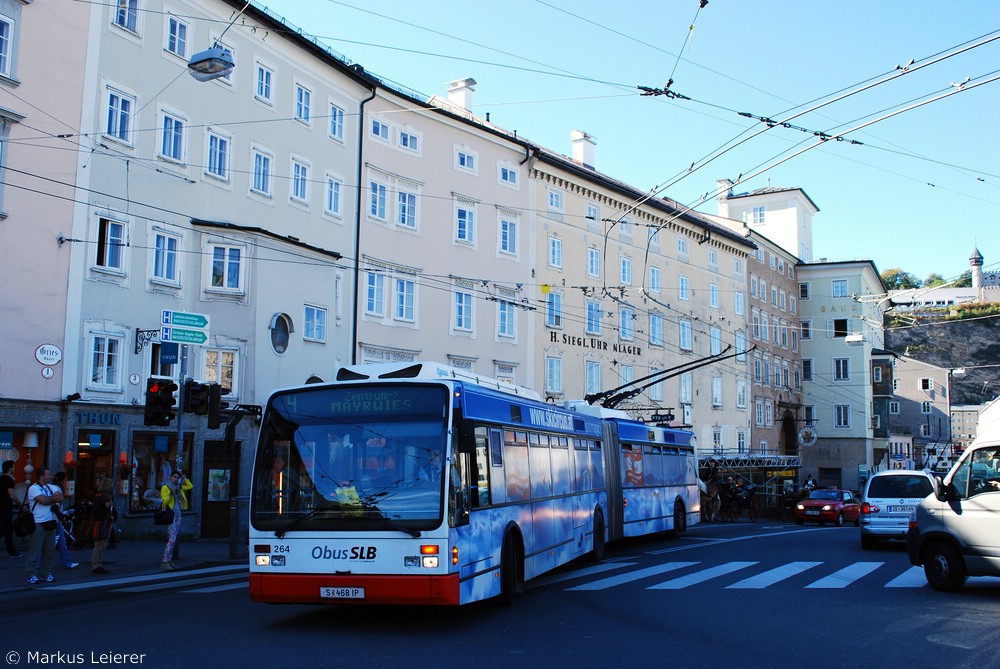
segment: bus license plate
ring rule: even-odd
[[[364,588],[360,587],[320,587],[320,598],[345,599],[365,599],[365,593]]]

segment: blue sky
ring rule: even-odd
[[[974,86],[1000,75],[1000,13],[996,0],[841,0],[826,2],[807,0],[711,0],[701,9],[698,0],[508,0],[504,2],[459,1],[269,0],[267,7],[375,74],[424,95],[445,94],[448,80],[476,78],[475,113],[552,150],[570,154],[569,132],[577,128],[597,137],[596,169],[642,189],[664,188],[661,194],[691,206],[715,190],[716,179],[751,175],[816,142],[814,130],[834,134],[949,91],[969,77],[962,91],[844,136],[862,143],[827,141],[735,187],[738,193],[766,186],[801,187],[821,209],[815,220],[815,255],[832,260],[870,258],[881,271],[899,267],[922,279],[935,272],[950,280],[965,270],[974,245],[983,253],[988,269],[1000,269],[1000,144],[996,123],[1000,106],[1000,81]],[[912,72],[830,104],[753,137],[764,125],[739,113],[778,120],[888,76],[913,58]],[[635,86],[662,88],[672,76],[671,90],[691,100],[641,96]],[[992,38],[998,39],[920,68],[934,57]],[[695,208],[715,214],[714,198]],[[714,154],[743,139],[742,143],[705,164]]]

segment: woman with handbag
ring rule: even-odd
[[[38,467],[36,471],[36,483],[29,487],[25,501],[34,516],[35,528],[30,537],[26,560],[26,571],[29,585],[37,584],[39,579],[36,565],[40,565],[42,573],[46,574],[45,581],[50,582],[56,580],[51,572],[55,554],[54,538],[57,521],[51,507],[63,500],[62,491],[57,487],[50,485],[51,471],[48,467]]]
[[[107,545],[111,531],[112,511],[113,500],[111,494],[113,485],[109,479],[103,478],[97,482],[97,491],[92,500],[92,516],[91,535],[93,539],[93,547],[91,559],[92,573],[97,574],[106,574],[110,572],[103,567],[103,555]]]
[[[167,483],[161,487],[162,506],[172,509],[174,514],[173,521],[168,530],[168,538],[160,565],[162,569],[172,570],[177,568],[173,563],[174,548],[181,526],[182,511],[188,509],[188,501],[185,492],[192,489],[193,485],[181,472],[173,471]]]

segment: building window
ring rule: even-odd
[[[816,421],[816,410],[814,405],[803,405],[803,424],[806,426],[813,426]]]
[[[498,334],[500,337],[511,338],[515,336],[516,332],[516,308],[514,303],[506,300],[501,299],[498,303]]]
[[[679,274],[678,279],[678,295],[679,299],[686,301],[690,299],[689,296],[689,282],[688,277]]]
[[[931,401],[922,401],[921,404],[921,414],[928,415],[932,413],[932,409],[933,405]]]
[[[502,164],[499,167],[499,178],[500,182],[509,186],[516,187],[518,184],[518,175],[517,170]]]
[[[345,111],[340,107],[331,103],[329,107],[329,128],[328,132],[330,137],[339,141],[344,141],[344,127]]]
[[[152,277],[159,281],[176,285],[178,281],[178,273],[177,258],[179,241],[177,237],[158,232],[154,236],[153,265]]]
[[[721,408],[723,405],[723,380],[721,376],[716,375],[712,377],[712,406],[715,408]]]
[[[398,143],[400,147],[410,152],[417,153],[419,150],[418,135],[406,131],[400,130],[398,134]]]
[[[736,404],[737,408],[744,409],[747,407],[748,394],[747,383],[746,379],[742,378],[738,378],[736,384]]]
[[[499,231],[500,233],[500,252],[511,255],[517,255],[517,222],[509,219],[501,218]]]
[[[634,310],[627,308],[622,308],[620,311],[620,338],[623,340],[630,341],[634,339],[634,321],[635,315]]]
[[[95,266],[99,268],[122,272],[124,268],[123,259],[123,251],[125,244],[125,227],[123,223],[104,218],[100,218],[98,222],[98,231]]]
[[[135,97],[109,88],[108,94],[107,121],[104,134],[128,144],[132,144],[131,131],[131,124],[133,112],[135,105]]]
[[[835,413],[835,428],[849,428],[851,425],[851,416],[850,405],[834,405]]]
[[[291,183],[290,198],[300,203],[304,203],[308,201],[309,170],[309,166],[298,160],[292,159],[292,175]]]
[[[214,246],[212,250],[211,273],[211,288],[232,291],[239,291],[242,287],[242,251],[241,247],[223,246]]]
[[[630,286],[632,283],[632,262],[630,258],[620,258],[620,281],[623,286]]]
[[[114,24],[133,33],[137,33],[138,0],[117,0],[117,10],[114,15]]]
[[[719,285],[713,283],[710,286],[710,308],[718,309],[720,306]]]
[[[464,149],[458,148],[456,150],[456,168],[469,172],[476,173],[477,165],[476,155]]]
[[[211,176],[224,181],[229,181],[230,138],[208,129],[207,134],[207,150],[206,173]]]
[[[661,273],[658,267],[652,266],[654,267],[650,267],[650,290],[655,293],[659,293],[661,289]]]
[[[683,237],[678,237],[677,242],[677,252],[679,258],[686,259],[688,255],[688,242],[687,238]]]
[[[600,277],[600,267],[601,263],[600,259],[601,253],[599,249],[593,248],[588,248],[587,253],[587,272],[588,276],[598,278]]]
[[[327,320],[327,310],[323,308],[309,305],[305,305],[304,312],[304,323],[303,338],[309,341],[326,342]]]
[[[586,331],[588,334],[601,335],[601,318],[603,314],[600,302],[595,300],[587,300],[586,307]]]
[[[414,308],[415,298],[415,282],[411,280],[401,279],[397,279],[395,283],[396,287],[395,292],[395,310],[394,314],[396,319],[406,321],[413,322],[415,314]]]
[[[842,338],[848,335],[848,319],[836,319],[831,322],[832,327],[831,330],[831,336],[837,338]]]
[[[454,292],[455,302],[455,312],[454,325],[455,329],[467,332],[471,332],[473,327],[473,297],[472,293],[461,291]]]
[[[882,383],[882,368],[877,366],[872,368],[872,383]]]
[[[763,399],[755,399],[755,426],[762,427],[764,423]]]
[[[338,217],[341,217],[341,198],[343,186],[343,182],[339,179],[328,175],[326,179],[326,185],[324,203],[324,210],[327,214]]]
[[[384,307],[385,275],[374,272],[368,272],[366,280],[366,303],[365,310],[367,314],[380,317],[384,316]]]
[[[555,268],[562,269],[562,240],[554,237],[549,237],[549,243],[548,266]]]
[[[456,208],[456,218],[455,239],[460,242],[471,244],[475,244],[475,211],[469,204],[459,203]]]
[[[692,325],[690,321],[682,319],[679,323],[679,345],[682,350],[692,350],[693,346],[692,335]]]
[[[370,181],[370,203],[369,212],[370,216],[381,221],[387,221],[387,216],[386,208],[387,204],[387,186],[376,181]]]
[[[107,335],[95,334],[93,337],[91,363],[91,387],[102,389],[118,389],[120,385],[120,371],[123,340],[119,337]]]
[[[848,292],[848,283],[846,279],[832,280],[832,297],[837,298],[842,298],[849,297]]]
[[[722,336],[721,329],[715,325],[710,328],[710,355],[720,355],[722,348]]]
[[[182,58],[187,58],[187,45],[188,25],[176,17],[177,16],[168,16],[167,24],[166,50]]]
[[[562,328],[562,294],[554,291],[550,291],[547,300],[546,323],[547,327]]]
[[[561,394],[563,390],[562,377],[562,362],[561,358],[553,356],[546,356],[546,369],[545,388],[546,392]]]
[[[800,336],[802,340],[812,340],[812,332],[811,321],[807,320],[800,321]]]
[[[919,386],[920,390],[928,392],[934,390],[934,384],[932,378],[921,378],[919,381]]]
[[[601,374],[601,366],[599,362],[595,361],[586,361],[585,368],[586,387],[585,392],[588,394],[594,394],[602,391]]]
[[[799,289],[799,300],[806,300],[810,299],[810,285],[807,281],[806,283],[800,283],[798,287]]]
[[[272,155],[259,150],[253,149],[253,177],[251,190],[256,193],[267,197],[271,197],[271,189]]]
[[[650,400],[654,402],[661,402],[664,396],[663,389],[663,382],[657,383],[648,388],[647,393]],[[655,366],[651,366],[649,371],[651,376],[656,375],[663,370]]]
[[[371,128],[371,134],[374,138],[388,142],[390,135],[390,129],[388,125],[377,119],[372,119]]]
[[[650,345],[660,347],[664,346],[663,320],[662,316],[655,314],[650,314],[650,326],[649,341]]]
[[[766,207],[762,206],[758,207],[752,207],[752,224],[759,225],[765,223]]]
[[[164,113],[162,117],[162,132],[161,139],[160,156],[176,162],[184,162],[184,132],[186,124],[184,120],[170,113]]]
[[[203,378],[210,383],[218,383],[224,388],[230,389],[230,397],[238,396],[237,375],[237,352],[229,349],[204,348],[204,373]]]
[[[272,104],[272,89],[273,71],[266,66],[258,62],[256,65],[256,73],[255,98],[268,104]]]
[[[813,359],[802,359],[802,373],[804,381],[813,381]]]
[[[548,191],[548,207],[549,211],[559,213],[564,212],[563,197],[561,191],[551,190]]]
[[[834,358],[834,381],[850,381],[849,358]]]
[[[739,291],[734,292],[734,308],[735,314],[740,316],[744,315],[745,309],[745,295]]]
[[[417,194],[399,189],[397,193],[397,202],[398,206],[397,215],[397,225],[411,229],[416,229],[417,201]]]

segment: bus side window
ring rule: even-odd
[[[470,496],[469,473],[469,453],[456,453],[449,467],[449,493],[448,516],[449,526],[454,527],[469,524],[469,504]]]
[[[481,428],[477,428],[476,439],[476,462],[477,494],[472,497],[472,506],[475,508],[481,508],[489,505],[490,490],[489,473],[489,468],[490,464],[488,460],[487,445],[485,430]]]

